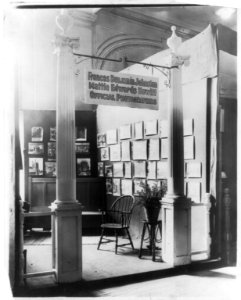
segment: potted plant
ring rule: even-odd
[[[139,200],[137,201],[137,205],[139,205],[143,206],[145,211],[146,217],[149,222],[153,224],[157,222],[161,206],[161,202],[160,201],[166,193],[167,189],[167,184],[163,181],[160,188],[156,185],[155,185],[151,187],[147,184],[140,184],[143,189],[142,191],[138,193]]]

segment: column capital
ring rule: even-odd
[[[75,49],[77,49],[79,47],[80,39],[78,38],[71,38],[61,34],[56,34],[55,36],[54,43],[56,50],[66,48],[70,50]]]
[[[188,57],[180,56],[173,53],[171,53],[169,59],[169,66],[172,67],[177,67],[182,66],[185,62],[186,61],[188,60]]]

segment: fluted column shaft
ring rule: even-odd
[[[168,195],[174,195],[183,196],[184,192],[184,164],[183,141],[183,120],[182,99],[181,76],[181,70],[178,68],[173,68],[170,72],[170,85],[169,89],[168,110],[168,169]]]
[[[57,101],[56,106],[57,114],[56,118],[57,126],[56,128],[57,138],[56,148],[57,152],[57,178],[56,187],[57,203],[67,203],[76,202],[76,175],[75,152],[75,94],[73,62],[72,43],[70,39],[59,36],[57,55]]]

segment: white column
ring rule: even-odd
[[[191,212],[190,199],[187,199],[184,195],[184,164],[183,141],[183,121],[181,71],[181,67],[185,58],[179,57],[175,54],[178,47],[181,43],[181,39],[175,35],[175,28],[173,25],[172,30],[173,32],[171,37],[166,41],[171,50],[170,59],[170,66],[173,67],[170,71],[170,81],[168,105],[168,161],[168,189],[166,197],[162,201],[162,214],[163,230],[162,234],[163,238],[162,244],[163,260],[173,266],[188,264],[191,262]]]
[[[61,14],[57,19],[57,24],[63,33],[57,35],[55,40],[57,59],[57,91],[56,114],[56,154],[57,173],[56,186],[56,193],[57,199],[53,202],[51,207],[54,214],[52,221],[53,241],[53,267],[56,271],[56,277],[58,282],[72,282],[80,280],[82,276],[82,249],[81,240],[82,242],[81,229],[82,224],[81,217],[81,206],[76,199],[76,183],[75,150],[75,108],[74,61],[72,51],[73,47],[78,46],[78,39],[72,39],[66,36],[66,33],[72,25],[68,16]]]

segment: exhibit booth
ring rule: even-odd
[[[57,89],[57,102],[42,97],[43,101],[35,101],[42,96],[37,94],[31,104],[31,95],[27,95],[25,83],[19,82],[18,88],[20,132],[20,150],[23,155],[23,177],[25,211],[20,211],[19,229],[27,230],[38,227],[48,230],[52,228],[53,238],[53,269],[47,274],[55,274],[58,282],[76,281],[82,279],[82,234],[86,229],[97,230],[100,224],[100,211],[110,207],[117,197],[130,193],[138,200],[144,184],[154,187],[167,186],[167,192],[162,201],[162,243],[163,259],[174,267],[198,261],[218,260],[229,264],[236,262],[237,222],[237,196],[236,192],[237,172],[237,98],[236,49],[237,33],[225,27],[209,25],[203,32],[173,48],[159,52],[138,63],[128,62],[130,66],[118,72],[106,71],[104,64],[99,64],[99,69],[92,68],[91,63],[75,65],[74,54],[81,56],[77,39],[72,40],[64,32],[56,37],[57,61],[52,60],[53,65],[58,64],[57,74],[52,73]],[[141,238],[143,214],[143,209],[137,205],[133,210],[130,228],[131,237],[137,240]],[[18,244],[19,269],[23,271],[22,243]],[[41,93],[46,86],[38,81],[36,87]],[[41,70],[34,68],[35,75]],[[178,203],[179,195],[183,200]],[[53,85],[48,89],[53,92]]]

